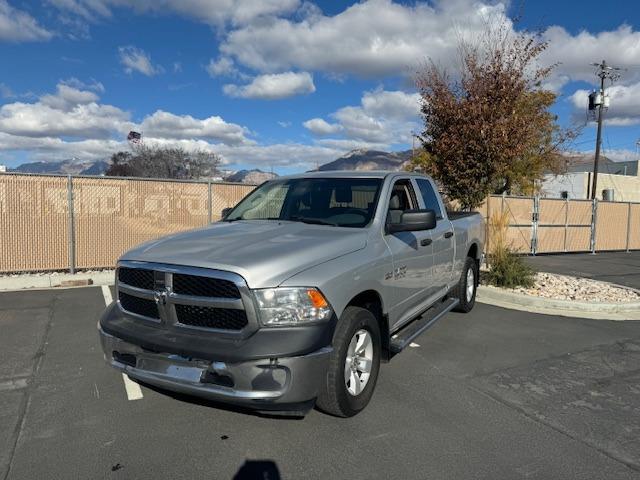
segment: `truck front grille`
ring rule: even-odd
[[[175,305],[176,313],[178,321],[182,324],[204,328],[231,330],[239,330],[243,328],[247,325],[247,318],[244,310],[205,307],[190,305]]]
[[[138,288],[149,290],[154,290],[154,273],[152,270],[122,267],[118,269],[118,281],[125,284]]]
[[[231,298],[240,298],[240,293],[237,286],[231,281],[222,279],[182,274],[173,274],[173,291],[177,294],[181,294],[208,297]]]
[[[250,324],[257,328],[257,322],[248,288],[244,280],[238,275],[228,272],[150,263],[122,262],[117,272],[119,304],[122,310],[156,321],[158,328],[182,328],[197,327],[201,329],[224,330],[230,333],[243,332]]]
[[[155,301],[134,296],[120,291],[118,297],[121,305],[123,309],[132,313],[143,316],[155,319],[159,319],[159,312]]]

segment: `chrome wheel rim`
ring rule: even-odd
[[[475,287],[475,283],[474,272],[472,268],[469,268],[467,272],[466,285],[466,301],[469,302],[472,300]]]
[[[369,380],[373,362],[373,343],[371,335],[366,329],[360,329],[354,335],[350,341],[346,356],[344,372],[345,385],[350,395],[355,396],[359,395],[365,388]]]

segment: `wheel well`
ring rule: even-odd
[[[473,258],[473,259],[477,259],[478,257],[478,249],[477,244],[473,243],[468,252],[467,256]]]
[[[350,300],[347,306],[357,306],[369,310],[376,318],[380,327],[383,353],[382,359],[389,359],[389,330],[387,317],[384,313],[382,300],[379,294],[374,290],[368,290],[360,293]]]

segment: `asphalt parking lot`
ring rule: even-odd
[[[620,284],[640,290],[640,251],[631,251],[629,252],[599,252],[595,254],[586,253],[557,255],[540,255],[533,257],[525,257],[527,262],[537,270],[547,272],[571,275]]]
[[[517,312],[479,304],[471,314],[449,314],[408,349],[383,367],[374,398],[366,410],[352,419],[336,419],[314,410],[302,420],[264,417],[182,397],[178,398],[146,388],[126,387],[122,375],[105,365],[97,340],[96,321],[106,303],[101,287],[0,293],[0,479],[69,478],[180,478],[191,479],[272,478],[297,478],[468,478],[613,479],[640,478],[640,322],[574,319]],[[242,476],[253,468],[254,472],[270,471],[271,476]]]

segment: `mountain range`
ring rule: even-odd
[[[25,163],[20,165],[14,169],[9,169],[9,171],[21,173],[35,173],[77,175],[103,175],[109,165],[108,161],[101,160],[86,162],[80,162],[71,159],[62,161],[48,162],[39,162]]]
[[[341,170],[401,170],[411,158],[411,151],[393,152],[388,152],[372,150],[359,149],[354,150],[335,160],[320,166],[318,171]],[[63,161],[26,163],[8,171],[23,173],[35,173],[77,175],[103,175],[109,165],[107,161],[99,160],[92,162],[79,162],[75,160],[65,160]],[[258,184],[279,175],[254,168],[253,170],[242,170],[235,172],[227,172],[223,177],[225,181]]]
[[[411,150],[398,152],[389,152],[361,149],[356,149],[333,161],[323,165],[318,168],[319,171],[339,170],[356,170],[360,171],[383,170],[401,170],[407,164],[411,157]]]

